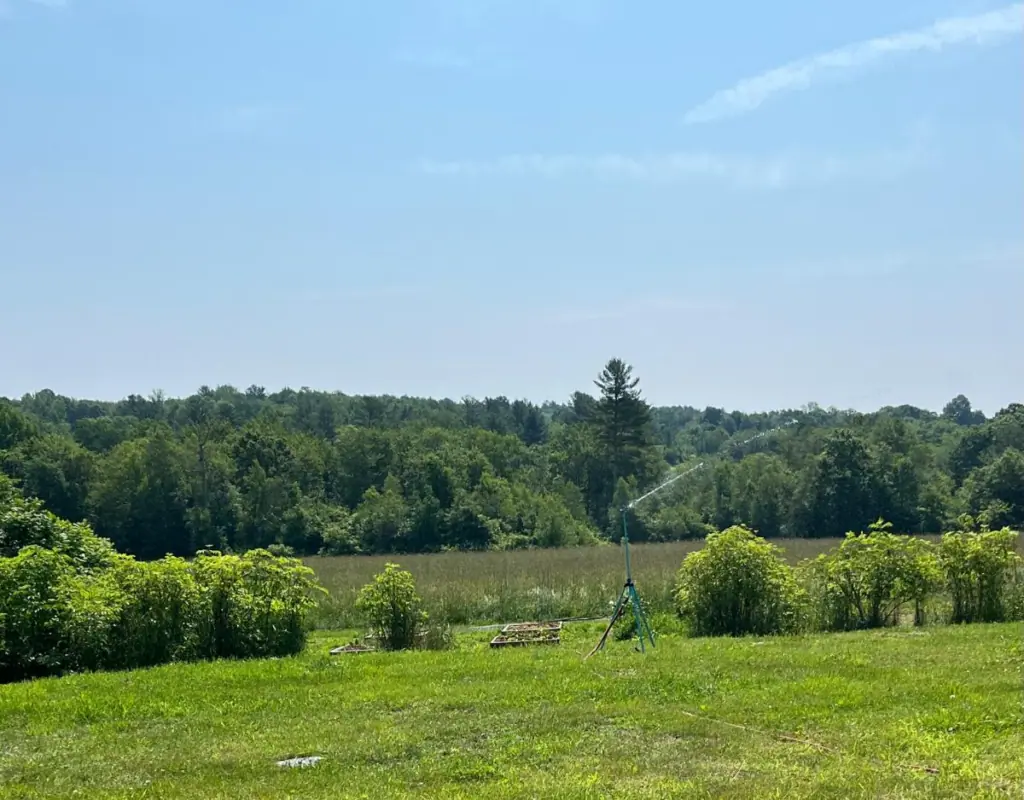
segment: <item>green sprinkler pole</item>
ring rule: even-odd
[[[631,564],[629,546],[627,523],[626,514],[627,516],[627,507],[623,507],[622,512],[623,538],[623,542],[625,550],[626,570],[627,585],[632,584],[631,571]]]

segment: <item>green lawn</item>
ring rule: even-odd
[[[491,651],[483,633],[463,640],[458,651],[329,656],[326,649],[347,637],[319,635],[300,659],[170,666],[131,673],[97,674],[0,687],[0,797],[162,798],[510,797],[719,797],[794,798],[1021,797],[1024,778],[1022,651],[1024,625],[1006,624],[774,639],[690,640],[667,635],[644,657],[619,642],[584,663],[581,658],[600,630],[594,625],[570,627],[560,647]],[[306,753],[324,756],[319,767],[280,769],[275,760]]]

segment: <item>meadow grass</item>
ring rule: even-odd
[[[464,635],[455,651],[329,656],[328,649],[348,635],[319,633],[303,655],[288,659],[172,665],[134,672],[82,675],[0,687],[0,796],[7,798],[477,798],[852,798],[1019,797],[1024,776],[1024,727],[1022,723],[1022,624],[955,626],[766,639],[688,639],[673,630],[667,618],[656,649],[643,656],[619,641],[585,662],[581,656],[595,640],[600,624],[567,625],[562,646],[500,650],[488,649],[486,632]],[[276,760],[303,755],[323,756],[318,767],[281,769]]]
[[[513,551],[461,552],[410,555],[325,557],[305,559],[330,594],[322,603],[317,620],[319,628],[341,628],[360,624],[354,605],[359,589],[390,561],[401,565],[412,573],[430,616],[458,625],[609,615],[624,581],[624,561],[622,547],[610,545],[595,547]],[[703,546],[703,539],[668,543],[631,545],[633,574],[645,602],[653,611],[671,611],[676,574],[685,556]],[[794,564],[838,546],[839,539],[783,539],[772,542],[783,548],[787,560]]]

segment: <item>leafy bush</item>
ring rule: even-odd
[[[761,635],[791,632],[801,627],[806,598],[791,569],[781,558],[781,550],[742,526],[733,526],[721,532],[709,534],[702,549],[687,556],[678,574],[676,598],[679,615],[689,622],[691,632],[697,636],[738,635],[754,634]]]
[[[396,564],[387,563],[384,571],[376,575],[372,581],[361,589],[356,602],[357,609],[365,615],[381,649],[388,650],[410,649],[415,645],[419,628],[427,621],[427,613],[421,609],[422,602],[416,591],[413,575]]]
[[[203,625],[199,632],[199,652],[206,657],[239,658],[293,654],[301,650],[306,640],[306,615],[316,604],[313,595],[325,592],[316,582],[313,571],[296,559],[277,557],[265,550],[253,550],[241,556],[221,554],[215,551],[202,551],[191,566],[204,606]]]
[[[287,655],[300,652],[305,645],[308,628],[306,624],[307,615],[316,605],[315,595],[327,594],[317,583],[314,571],[297,559],[276,557],[264,550],[252,550],[239,558],[245,590],[244,597],[248,604],[253,633],[250,641],[256,643],[251,655]],[[241,658],[251,653],[238,653]]]
[[[819,557],[805,567],[817,608],[819,625],[827,630],[847,630],[877,628],[899,624],[906,606],[913,605],[915,624],[923,624],[926,602],[941,584],[941,575],[933,546],[923,539],[892,534],[890,523],[879,522],[870,525],[868,533],[849,533],[838,548]]]
[[[113,646],[111,631],[119,612],[122,599],[116,588],[104,575],[78,574],[71,559],[63,554],[34,545],[24,548],[15,558],[0,558],[0,683],[79,670],[98,669],[107,666]]]
[[[69,599],[69,614],[65,621],[65,626],[68,657],[66,665],[54,672],[79,671],[90,671],[136,665],[130,662],[118,661],[125,646],[124,638],[118,636],[118,625],[129,599],[119,588],[110,571],[93,574],[85,573],[67,577],[65,586]]]
[[[0,680],[6,681],[55,673],[74,667],[74,656],[69,635],[72,613],[70,583],[76,574],[68,556],[37,546],[29,546],[14,558],[0,558]]]
[[[275,557],[265,551],[253,551],[241,557],[205,554],[192,563],[173,557],[143,564],[127,556],[116,556],[107,570],[76,570],[76,563],[66,554],[32,544],[13,558],[0,558],[0,682],[85,670],[136,668],[170,662],[219,657],[252,657],[295,654],[306,644],[306,614],[315,605],[314,592],[319,589],[310,570],[296,560]]]
[[[1022,562],[1015,549],[1018,534],[1008,529],[995,531],[946,533],[943,537],[939,549],[939,558],[952,605],[951,621],[955,623],[990,622],[1004,621],[1017,614],[1017,607],[1021,601],[1015,596],[1020,592],[1019,571]]]
[[[202,623],[207,614],[201,590],[186,560],[170,556],[156,562],[142,563],[121,555],[109,573],[109,579],[115,584],[123,599],[111,636],[114,643],[107,666],[126,667],[148,666],[175,661],[195,660],[203,656],[200,634]]]
[[[111,564],[115,555],[114,548],[108,540],[98,537],[86,523],[70,523],[45,510],[37,499],[26,499],[11,490],[9,483],[4,498],[0,498],[0,557],[14,557],[24,548],[34,545],[61,553],[69,557],[75,567],[81,570],[92,570],[105,568]]]

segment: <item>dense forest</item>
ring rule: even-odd
[[[274,546],[301,554],[379,553],[591,544],[618,538],[617,509],[676,470],[705,465],[638,509],[630,526],[633,539],[659,541],[700,536],[741,522],[768,537],[833,537],[883,518],[905,533],[949,530],[965,512],[989,527],[1024,527],[1024,404],[1012,404],[989,419],[959,395],[939,413],[905,405],[864,413],[813,406],[767,413],[648,406],[629,365],[612,358],[595,380],[595,392],[577,392],[564,403],[535,404],[503,397],[459,401],[349,395],[304,389],[267,393],[261,386],[202,388],[188,398],[132,395],[118,402],[72,399],[47,390],[0,402],[0,469],[53,512],[72,521],[87,521],[121,550],[143,558],[192,554],[204,547],[235,551]],[[785,424],[771,436],[754,436]]]

